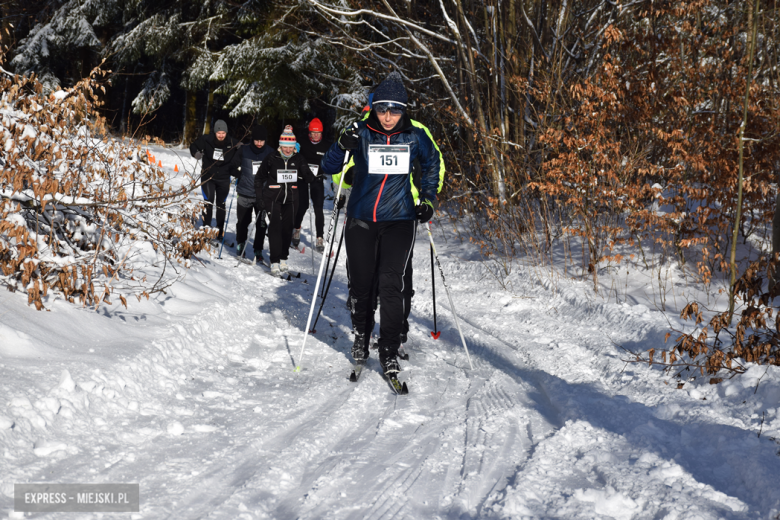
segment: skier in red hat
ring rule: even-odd
[[[323,181],[324,175],[319,174],[319,168],[322,157],[331,145],[323,139],[323,123],[316,117],[308,124],[308,137],[300,140],[300,153],[307,162],[312,173],[316,176],[316,180],[310,183],[306,182],[303,178],[299,178],[298,185],[298,209],[295,219],[292,240],[293,247],[299,247],[302,221],[309,206],[309,196],[311,198],[315,219],[316,238],[315,249],[321,253],[325,250],[323,237],[324,227],[324,220],[323,207],[325,190]]]

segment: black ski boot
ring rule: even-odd
[[[366,334],[362,333],[355,333],[355,337],[351,353],[356,363],[365,363],[369,356],[369,352],[368,343],[369,339]]]
[[[397,348],[381,347],[379,350],[379,359],[385,376],[390,377],[395,377],[400,370],[400,366],[397,357]]]
[[[379,350],[379,357],[383,372],[385,378],[393,390],[398,395],[404,395],[408,394],[408,388],[405,382],[401,383],[397,377],[400,370],[397,354],[397,347],[392,347],[382,346]]]

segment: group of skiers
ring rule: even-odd
[[[316,249],[321,252],[324,248],[323,229],[324,176],[317,173],[319,163],[327,148],[322,139],[323,127],[319,119],[313,119],[309,125],[309,139],[298,142],[291,126],[287,125],[279,138],[279,146],[276,151],[266,144],[268,131],[264,125],[251,128],[251,142],[243,145],[227,135],[227,124],[221,119],[214,124],[214,133],[201,136],[190,145],[192,157],[202,160],[201,184],[205,205],[202,217],[204,225],[210,225],[215,207],[218,235],[214,241],[216,245],[224,241],[224,229],[226,214],[226,201],[230,189],[231,177],[236,177],[237,218],[236,235],[238,256],[245,256],[249,227],[255,218],[254,250],[256,259],[261,262],[264,239],[268,235],[271,273],[278,276],[288,271],[287,263],[289,246],[298,247],[302,219],[307,210],[310,190],[316,215],[317,229]]]
[[[378,349],[380,362],[386,376],[394,378],[399,370],[398,351],[408,332],[408,319],[412,295],[412,254],[418,223],[430,222],[437,206],[437,195],[442,188],[444,169],[442,156],[428,129],[407,115],[408,96],[400,74],[392,71],[374,90],[371,103],[360,120],[344,130],[332,145],[323,139],[324,130],[319,118],[310,121],[307,137],[298,142],[291,126],[285,126],[276,151],[266,145],[267,131],[262,125],[251,129],[251,143],[241,146],[227,134],[227,124],[220,119],[214,126],[214,133],[200,137],[189,147],[194,158],[202,160],[201,182],[206,205],[203,215],[203,225],[210,225],[215,206],[219,241],[223,239],[227,199],[231,176],[237,177],[238,219],[236,235],[238,255],[245,252],[249,224],[255,219],[254,255],[261,255],[263,241],[268,234],[271,272],[276,275],[286,274],[289,247],[299,245],[302,220],[311,200],[314,207],[317,251],[324,251],[324,177],[329,174],[336,185],[340,184],[344,195],[333,203],[346,205],[346,227],[344,231],[349,289],[348,303],[354,334],[352,356],[359,365],[367,360],[377,302],[380,310]]]

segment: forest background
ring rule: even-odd
[[[468,236],[507,273],[514,257],[526,253],[537,263],[591,280],[598,293],[600,275],[613,264],[631,260],[649,266],[674,261],[707,288],[718,279],[737,300],[742,319],[730,329],[733,308],[708,310],[692,301],[683,312],[698,323],[709,319],[715,340],[704,330],[678,336],[664,363],[674,364],[677,354],[712,374],[733,368],[732,359],[779,364],[777,318],[765,280],[774,268],[766,241],[774,215],[779,158],[777,1],[539,0],[395,0],[326,2],[307,0],[287,2],[215,0],[0,0],[1,31],[9,71],[35,77],[43,94],[74,86],[91,74],[102,88],[90,102],[113,134],[188,144],[220,118],[227,120],[233,136],[244,139],[253,122],[264,122],[276,136],[284,124],[294,123],[302,136],[306,121],[318,116],[334,134],[357,117],[370,91],[392,69],[402,73],[411,97],[410,115],[429,127],[444,155],[448,173],[443,197],[447,211],[468,227]],[[724,346],[717,335],[725,330],[730,339]],[[737,244],[749,253],[736,257]]]

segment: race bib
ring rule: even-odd
[[[214,149],[212,159],[215,161],[222,161],[223,159],[223,150],[221,149]]]
[[[313,175],[316,176],[318,175],[319,166],[317,165],[309,164],[309,167]]]
[[[277,170],[277,183],[288,183],[297,182],[297,170]]]
[[[260,166],[262,163],[262,161],[253,161],[252,164],[252,169],[253,175],[257,175],[258,170]]]
[[[410,171],[410,149],[409,145],[369,145],[368,154],[369,174],[408,174]]]

